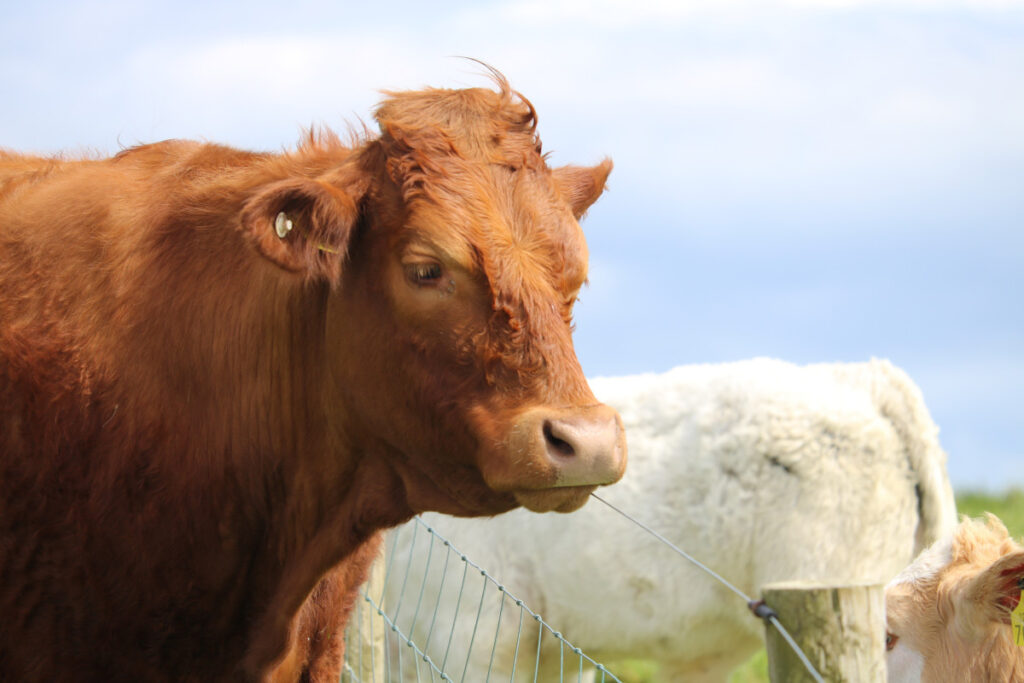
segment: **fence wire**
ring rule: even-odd
[[[619,508],[603,499],[595,493],[591,493],[591,497],[599,501],[651,535],[665,545],[722,584],[743,600],[754,615],[765,620],[770,623],[776,628],[804,666],[811,677],[818,683],[824,683],[823,679],[785,627],[779,621],[775,612],[760,601],[754,600],[733,584],[657,532]]]
[[[482,683],[493,681],[548,683],[554,682],[621,683],[614,674],[582,652],[493,577],[417,516],[415,521],[392,531],[388,540],[383,581],[365,586],[349,621],[342,681],[357,683],[419,683],[423,681]],[[401,534],[411,534],[406,552],[396,556]]]

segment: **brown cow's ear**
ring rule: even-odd
[[[1020,586],[1024,578],[1024,549],[1002,556],[968,582],[956,604],[956,610],[958,623],[966,634],[974,635],[984,633],[987,626],[993,622],[1006,624],[1010,624],[1010,613],[1017,606],[1022,590]]]
[[[607,178],[613,167],[611,159],[606,159],[599,164],[593,167],[566,166],[554,169],[554,179],[563,197],[570,205],[574,215],[577,219],[581,218],[586,211],[600,196],[604,190]]]
[[[341,265],[345,258],[351,233],[359,217],[358,196],[354,197],[329,183],[307,178],[291,178],[264,185],[245,203],[241,215],[241,226],[244,234],[262,255],[283,269],[302,274],[311,279],[323,279],[336,286],[340,278]]]

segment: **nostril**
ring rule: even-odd
[[[575,456],[575,450],[569,442],[555,435],[552,422],[546,419],[543,426],[543,433],[546,441],[549,446],[555,453],[564,457],[570,457]]]

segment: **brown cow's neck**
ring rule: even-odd
[[[412,514],[401,505],[384,511],[365,490],[369,481],[378,497],[385,483],[395,479],[368,458],[359,459],[347,436],[347,416],[339,405],[324,408],[330,397],[323,384],[327,374],[323,323],[328,293],[324,285],[306,286],[260,261],[250,263],[216,248],[216,235],[210,235],[219,273],[237,264],[236,272],[226,272],[224,286],[164,298],[154,289],[149,320],[180,320],[188,315],[201,316],[202,338],[166,328],[152,333],[181,339],[158,358],[158,366],[137,365],[137,374],[126,371],[126,383],[150,386],[155,404],[162,406],[158,423],[140,427],[162,435],[160,462],[172,462],[178,453],[209,457],[177,467],[164,478],[177,482],[178,490],[168,492],[167,501],[193,501],[194,509],[181,518],[220,518],[219,538],[197,539],[192,560],[199,581],[205,580],[213,604],[224,593],[236,599],[221,602],[221,612],[210,622],[210,638],[217,641],[219,628],[238,634],[240,625],[249,625],[244,667],[255,676],[285,652],[292,629],[292,618],[321,575],[342,560],[353,555],[379,527],[396,523]],[[154,261],[151,267],[201,270],[213,264]],[[205,378],[230,377],[238,393],[229,397]],[[245,348],[218,348],[223,339],[245,342]],[[127,356],[143,357],[152,341],[143,339],[143,347]],[[183,379],[174,374],[180,366],[194,369]],[[196,490],[199,481],[205,483],[209,492]],[[267,518],[275,520],[272,527],[262,526]],[[184,300],[188,310],[178,310]]]
[[[389,487],[396,492],[400,492],[400,483],[381,459],[363,458],[353,477],[348,494],[341,503],[324,521],[313,536],[294,549],[288,557],[287,567],[272,567],[267,575],[272,591],[252,630],[244,663],[245,670],[252,674],[263,671],[285,651],[293,626],[293,618],[319,577],[343,560],[350,559],[381,529],[406,521],[413,514],[400,500],[380,500],[380,493]],[[373,558],[362,557],[363,571]]]

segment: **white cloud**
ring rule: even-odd
[[[141,51],[133,58],[131,66],[134,75],[139,81],[154,80],[162,82],[185,97],[222,98],[226,93],[245,93],[254,96],[265,106],[274,107],[289,101],[302,103],[327,99],[337,102],[349,98],[364,99],[365,95],[394,82],[396,87],[415,87],[418,60],[403,40],[389,34],[340,35],[335,39],[264,35],[223,39],[181,50],[179,45],[169,44]],[[396,82],[396,74],[401,74],[401,80]]]
[[[1024,8],[1024,0],[514,0],[467,11],[462,17],[471,21],[487,20],[493,25],[510,24],[540,28],[556,26],[596,27],[620,31],[647,25],[657,27],[685,22],[724,21],[741,21],[746,17],[790,10],[802,11],[841,12],[852,10],[903,10],[941,12],[950,10],[997,11]]]
[[[521,0],[472,11],[468,14],[492,15],[505,22],[542,27],[572,25],[599,26],[618,29],[656,22],[681,20],[706,11],[716,4],[721,7],[735,3],[718,0],[692,0],[688,2],[680,2],[676,0],[645,0],[639,3],[626,0]]]
[[[831,10],[851,9],[855,8],[890,9],[907,9],[939,11],[953,9],[990,10],[1019,9],[1024,7],[1023,0],[783,0],[784,5],[799,8],[813,8]]]
[[[154,112],[160,123],[144,137],[199,136],[244,146],[271,147],[290,144],[301,126],[325,123],[335,128],[370,120],[371,107],[381,99],[380,90],[417,88],[429,83],[445,64],[443,58],[426,58],[400,30],[374,30],[320,37],[266,34],[219,38],[192,45],[168,42],[142,47],[127,60],[124,74],[117,74],[117,86],[135,107],[137,118],[148,120],[147,112]]]

